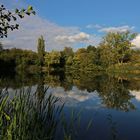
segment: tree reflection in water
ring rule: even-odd
[[[44,85],[46,85],[50,87],[63,87],[65,91],[69,91],[75,86],[80,90],[85,90],[89,92],[89,93],[92,92],[97,91],[100,98],[101,98],[102,102],[107,108],[111,108],[124,111],[134,110],[135,106],[132,104],[131,100],[134,96],[130,93],[130,90],[140,90],[138,86],[140,83],[140,79],[135,80],[135,76],[134,78],[125,78],[125,80],[118,78],[114,76],[110,76],[106,74],[96,73],[76,73],[78,72],[66,73],[62,72],[60,73],[54,73],[50,75],[46,74],[28,75],[29,74],[23,75],[17,75],[16,74],[14,78],[4,77],[0,77],[0,88],[8,87],[16,89],[22,87],[23,85],[26,86],[37,85],[37,96],[38,100],[40,100],[44,98],[44,94],[43,96],[44,90],[45,90]]]

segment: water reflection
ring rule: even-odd
[[[100,101],[103,106],[104,104],[107,108],[111,108],[124,111],[134,110],[135,109],[135,105],[133,104],[131,100],[135,97],[139,100],[140,99],[138,90],[140,90],[138,86],[140,83],[140,79],[135,80],[135,78],[127,79],[128,80],[114,77],[116,76],[109,76],[106,74],[87,74],[79,73],[63,74],[65,73],[49,75],[40,73],[41,74],[34,75],[22,74],[16,75],[13,77],[0,77],[0,88],[9,87],[14,89],[23,87],[24,86],[32,86],[37,85],[37,91],[36,95],[38,99],[39,100],[44,99],[44,94],[43,96],[44,90],[45,90],[44,85],[48,85],[50,88],[54,88],[52,92],[54,92],[56,97],[57,96],[62,97],[72,102],[84,102],[94,100],[95,96],[101,99]]]
[[[47,94],[52,94],[63,99],[61,100],[66,103],[65,109],[67,116],[69,116],[71,107],[78,111],[81,107],[83,109],[82,120],[79,138],[76,138],[80,140],[89,139],[97,139],[102,140],[103,137],[104,140],[117,139],[124,139],[128,140],[135,139],[140,139],[139,131],[140,127],[140,119],[139,121],[140,113],[140,78],[134,75],[130,77],[102,74],[104,73],[93,73],[87,74],[83,73],[79,73],[73,72],[75,73],[65,73],[57,74],[59,73],[47,74],[40,73],[34,75],[21,73],[17,75],[7,76],[0,75],[0,89],[7,87],[10,89],[19,89],[23,87],[33,86],[36,90],[36,97],[38,101],[38,107],[41,103],[41,102],[45,97],[44,92],[46,89],[46,87],[49,87]],[[87,125],[87,121],[92,118],[94,122],[94,127],[90,130],[88,134],[85,134],[83,129]],[[133,133],[133,136],[130,135]]]
[[[133,90],[131,91],[130,89],[130,93],[134,96],[137,101],[140,101],[140,91]]]
[[[38,76],[38,82],[36,91],[36,95],[39,102],[41,103],[42,99],[43,100],[45,96],[44,92],[45,93],[44,81],[44,77],[42,73],[41,72]]]

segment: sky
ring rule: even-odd
[[[8,38],[2,40],[5,47],[9,48],[14,47],[26,49],[30,49],[35,51],[37,47],[37,40],[40,35],[43,35],[46,42],[46,51],[57,50],[62,50],[66,46],[71,47],[75,50],[81,47],[85,47],[89,45],[93,45],[97,46],[101,42],[102,38],[106,33],[111,32],[122,32],[129,31],[138,33],[138,36],[133,40],[133,44],[140,48],[140,22],[139,18],[140,8],[139,9],[140,1],[138,0],[0,0],[0,4],[4,4],[8,8],[12,10],[16,8],[25,8],[29,5],[32,5],[35,10],[37,14],[34,16],[26,17],[23,19],[17,21],[20,25],[20,29],[16,31],[9,32]]]

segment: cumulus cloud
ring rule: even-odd
[[[97,24],[90,24],[86,26],[86,28],[91,29],[97,29],[97,31],[102,32],[108,33],[111,32],[116,32],[114,33],[119,32],[125,32],[134,30],[135,27],[133,26],[123,25],[125,26],[115,26],[107,27]]]
[[[136,47],[134,48],[140,48],[140,34],[138,34],[135,39],[132,40],[132,44]]]
[[[123,32],[131,31],[136,27],[133,26],[131,27],[127,25],[123,26],[115,27],[104,27],[99,29],[98,31],[101,32],[109,33],[110,32],[115,32],[113,33],[120,32],[120,33]]]
[[[83,32],[80,32],[80,33],[73,35],[68,36],[66,35],[59,35],[55,38],[56,40],[62,42],[66,42],[68,43],[71,42],[69,43],[73,42],[71,43],[76,42],[84,42],[89,40],[90,35]]]
[[[36,51],[37,41],[38,37],[41,35],[43,35],[45,40],[46,40],[46,50],[49,51],[54,49],[57,50],[61,50],[66,46],[75,46],[79,44],[79,43],[83,43],[85,45],[90,45],[88,44],[95,45],[99,42],[100,38],[95,36],[96,35],[90,35],[86,33],[79,31],[81,30],[77,27],[66,27],[60,26],[47,20],[48,19],[44,19],[36,15],[37,16],[31,16],[29,17],[27,16],[23,19],[19,21],[20,26],[19,30],[16,30],[12,32],[9,32],[8,38],[2,40],[2,42],[5,48],[10,48],[14,47],[18,48],[29,49]]]

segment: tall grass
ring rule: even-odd
[[[8,94],[8,90],[1,90],[0,93],[0,139],[3,140],[50,140],[54,139],[56,129],[59,122],[58,118],[61,113],[63,106],[56,106],[55,104],[58,102],[59,98],[56,98],[51,95],[50,95],[46,98],[43,99],[45,100],[39,101],[32,96],[36,94],[31,95],[31,89],[27,89],[29,90],[20,90],[20,91],[19,95],[11,99]]]
[[[65,140],[70,140],[75,139],[78,135],[78,129],[79,131],[78,125],[80,128],[80,123],[81,111],[77,112],[73,110],[72,110],[69,121],[66,117],[64,111],[63,113],[64,103],[59,104],[61,100],[60,98],[55,97],[51,95],[47,95],[47,89],[41,94],[46,94],[43,99],[37,98],[37,92],[36,90],[33,94],[31,88],[26,89],[26,91],[24,88],[14,94],[17,96],[12,97],[8,95],[10,95],[7,89],[3,90],[0,90],[0,140],[51,140],[58,139],[57,136],[58,132],[60,132],[62,137],[61,138]],[[92,123],[90,121],[87,127],[88,129]],[[85,131],[87,131],[86,128]]]

